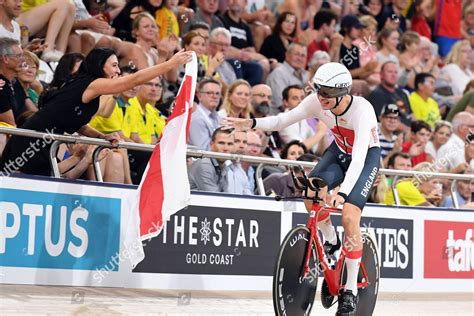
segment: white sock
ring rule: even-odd
[[[335,229],[333,225],[330,216],[326,219],[318,222],[317,226],[322,233],[324,237],[324,239],[330,243],[330,244],[335,245],[337,244],[337,238]]]
[[[347,271],[347,282],[346,280],[345,290],[351,290],[354,295],[356,296],[358,292],[357,285],[357,278],[359,270],[359,264],[361,260],[361,257],[355,259],[351,259],[346,257],[345,260],[346,267]]]

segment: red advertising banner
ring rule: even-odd
[[[474,243],[472,239],[474,230],[474,223],[468,222],[430,221],[426,220],[424,230],[424,278],[453,279],[465,279],[474,278]]]

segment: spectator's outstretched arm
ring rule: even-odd
[[[178,68],[180,65],[188,63],[192,57],[192,52],[182,50],[177,53],[169,60],[161,64],[146,68],[128,76],[115,78],[100,78],[93,81],[84,92],[82,96],[82,100],[84,103],[88,103],[100,95],[113,94],[117,94],[128,90],[151,80],[162,74],[169,72],[170,70]],[[117,65],[118,67],[118,60]]]

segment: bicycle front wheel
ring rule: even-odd
[[[304,261],[308,245],[311,239],[311,235],[309,230],[304,224],[293,228],[286,236],[281,245],[276,264],[273,279],[273,302],[276,315],[289,315],[294,316],[305,315],[309,315],[312,308],[316,292],[319,271],[318,268],[318,258],[314,243],[311,243],[311,251],[309,263],[310,270],[305,279],[301,278],[304,265]]]

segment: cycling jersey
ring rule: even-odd
[[[297,107],[290,111],[276,116],[261,118],[256,120],[256,128],[269,131],[278,130],[304,119],[315,117],[324,122],[330,129],[335,137],[335,142],[339,150],[345,154],[351,156],[350,163],[339,191],[348,197],[361,175],[364,168],[368,150],[374,147],[380,147],[378,136],[378,128],[376,116],[372,105],[365,98],[356,96],[351,96],[351,100],[349,105],[342,115],[335,115],[329,110],[324,110],[319,102],[316,92],[305,98]]]

